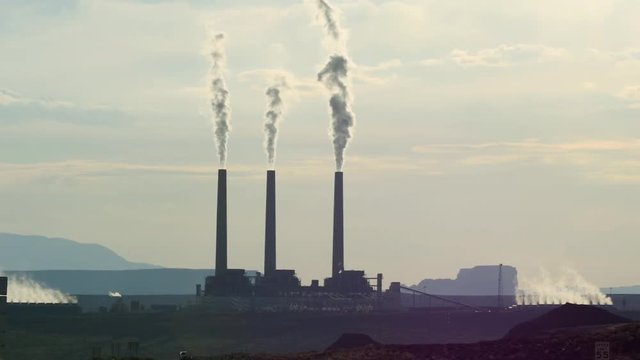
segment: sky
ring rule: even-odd
[[[640,285],[640,241],[640,39],[640,3],[634,0],[445,1],[441,0],[333,0],[347,37],[356,125],[345,157],[345,267],[385,273],[385,280],[415,283],[424,278],[451,278],[462,267],[502,263],[517,266],[521,274],[534,274],[541,269],[572,268],[600,286]],[[287,111],[280,128],[275,164],[278,178],[278,268],[295,268],[304,283],[330,275],[334,158],[329,132],[329,95],[315,77],[328,58],[324,31],[308,1],[157,0],[5,0],[0,7],[0,231],[60,237],[105,245],[128,259],[170,267],[203,268],[213,267],[215,238],[216,154],[207,80],[210,63],[206,48],[213,30],[226,33],[227,68],[224,74],[230,94],[231,115],[227,166],[229,173],[229,267],[262,270],[263,260],[266,156],[263,147],[263,126],[269,75],[286,70],[294,86],[284,99]]]

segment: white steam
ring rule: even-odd
[[[219,161],[220,168],[226,168],[228,134],[230,130],[230,120],[231,112],[229,104],[229,92],[226,86],[224,78],[225,62],[226,57],[225,54],[224,43],[225,37],[223,33],[219,33],[212,36],[209,50],[211,58],[211,67],[209,72],[210,90],[211,99],[210,101],[213,114],[214,133]]]
[[[534,305],[557,304],[571,303],[575,304],[612,305],[612,301],[609,297],[602,293],[598,287],[588,281],[575,270],[567,269],[553,277],[547,270],[541,269],[539,275],[534,278],[520,277],[517,291],[516,300],[519,305]]]
[[[265,114],[265,120],[264,124],[265,138],[264,144],[269,166],[273,168],[275,162],[277,139],[279,124],[282,119],[285,110],[283,100],[283,92],[286,91],[289,87],[286,77],[279,75],[267,89],[265,93],[267,97],[267,110]]]
[[[57,304],[77,303],[77,298],[64,293],[58,290],[50,288],[25,276],[10,275],[8,278],[7,301],[10,303],[59,303]]]
[[[355,124],[355,117],[351,109],[351,97],[349,73],[349,62],[344,43],[344,32],[338,23],[336,13],[332,6],[326,0],[316,0],[318,16],[323,21],[329,43],[333,44],[333,53],[324,67],[318,74],[318,81],[322,82],[331,93],[330,102],[332,121],[330,131],[333,141],[336,166],[336,170],[341,171],[343,167],[345,150],[352,135],[352,129]]]

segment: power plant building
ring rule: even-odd
[[[310,286],[302,286],[294,270],[288,269],[278,269],[276,259],[277,250],[276,231],[276,170],[268,170],[266,174],[266,200],[265,223],[264,256],[264,274],[259,274],[251,280],[243,269],[227,269],[227,173],[226,169],[219,169],[218,174],[216,241],[216,264],[215,275],[207,277],[205,283],[205,295],[212,296],[284,296],[317,293],[362,294],[372,294],[374,290],[363,270],[345,270],[344,265],[344,187],[343,172],[337,171],[334,176],[334,204],[331,277],[325,279],[322,288],[318,280],[313,280]],[[381,291],[382,274],[378,274],[376,278],[376,288]]]

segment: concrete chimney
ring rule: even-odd
[[[336,278],[344,269],[344,228],[343,205],[343,172],[339,171],[335,172],[334,193],[334,211],[333,234],[333,246],[332,269],[332,277]]]
[[[265,245],[264,272],[265,276],[270,276],[274,274],[276,269],[276,184],[275,186],[276,178],[275,170],[267,170],[266,197],[266,211],[265,234]]]
[[[217,212],[216,241],[216,255],[215,274],[217,275],[226,272],[227,268],[227,184],[226,169],[219,169],[218,174]]]

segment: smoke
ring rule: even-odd
[[[284,76],[280,76],[274,80],[272,85],[268,87],[265,93],[267,96],[267,111],[265,115],[264,129],[265,133],[265,140],[264,145],[267,156],[268,164],[273,168],[275,161],[278,127],[284,113],[283,92],[289,88],[288,82]]]
[[[540,269],[539,275],[534,278],[520,277],[517,291],[516,300],[519,305],[535,305],[571,303],[578,304],[607,305],[612,305],[612,300],[601,292],[597,286],[589,282],[576,271],[571,269],[566,269],[562,272],[554,276],[544,269]]]
[[[228,134],[230,130],[230,120],[231,112],[229,104],[229,92],[226,86],[224,78],[225,62],[225,56],[224,43],[225,37],[223,33],[219,33],[212,36],[210,47],[210,52],[212,64],[209,72],[211,103],[213,114],[213,119],[214,131],[220,168],[226,168]]]
[[[122,294],[118,292],[113,292],[109,291],[108,293],[109,297],[113,297],[120,298],[122,297]]]
[[[11,303],[62,303],[66,304],[71,303],[77,303],[77,298],[64,293],[58,290],[50,288],[25,276],[10,275],[8,278],[7,301]]]
[[[332,39],[334,41],[340,43],[342,38],[342,31],[338,22],[335,15],[335,10],[327,1],[323,0],[317,0],[318,14],[319,17],[322,18],[325,28],[328,34]]]
[[[317,0],[318,14],[323,21],[329,40],[336,44],[337,48],[334,54],[330,56],[329,60],[322,70],[318,74],[318,81],[322,82],[331,93],[330,101],[331,115],[332,119],[330,133],[333,139],[334,150],[336,165],[336,170],[341,171],[344,164],[344,156],[345,150],[352,135],[352,129],[355,124],[355,117],[351,109],[351,96],[349,76],[349,61],[345,51],[343,31],[338,23],[335,11],[327,1],[323,0]]]

